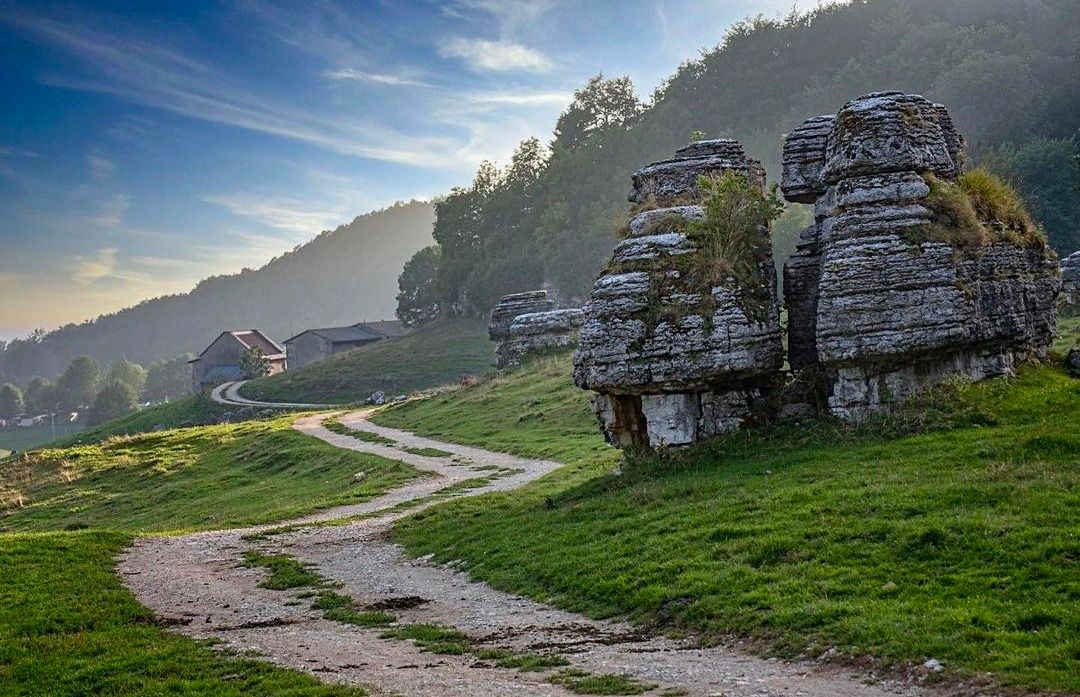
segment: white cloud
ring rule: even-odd
[[[343,68],[322,73],[325,77],[332,80],[348,80],[396,86],[407,86],[432,87],[429,83],[414,79],[396,75],[367,72],[352,68]]]
[[[445,58],[461,58],[474,70],[498,72],[519,71],[545,72],[552,67],[552,63],[543,53],[512,41],[504,40],[495,41],[483,39],[468,39],[461,37],[455,37],[442,42],[437,46],[439,54]]]
[[[253,219],[275,228],[308,235],[333,227],[343,222],[344,206],[338,203],[328,204],[324,201],[299,200],[286,198],[280,196],[245,193],[203,195],[203,200],[223,207],[237,215]]]
[[[102,181],[109,178],[115,173],[116,167],[115,163],[98,153],[92,152],[87,157],[87,159],[92,179],[96,181]]]
[[[74,281],[81,284],[92,284],[103,279],[115,276],[117,272],[117,248],[101,248],[94,255],[72,257],[69,262],[71,276]]]
[[[130,196],[120,194],[116,194],[109,197],[101,203],[99,211],[92,219],[94,223],[102,227],[116,227],[121,224],[130,204]]]
[[[465,99],[474,104],[480,105],[531,106],[566,106],[573,100],[573,92],[550,92],[546,91],[534,92],[508,92],[475,92],[464,95]]]
[[[38,158],[42,157],[39,153],[23,148],[8,146],[0,146],[0,157],[13,157]]]

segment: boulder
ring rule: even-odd
[[[1072,253],[1061,262],[1061,271],[1062,291],[1066,305],[1075,305],[1080,304],[1080,251]]]
[[[616,245],[609,265],[596,281],[584,310],[580,342],[574,358],[574,380],[579,387],[600,393],[592,400],[600,426],[610,444],[623,448],[652,448],[683,445],[730,431],[765,409],[777,383],[783,361],[775,281],[767,228],[760,229],[766,253],[758,262],[751,281],[711,270],[714,266],[686,233],[688,222],[703,218],[698,177],[732,171],[745,175],[752,184],[763,188],[765,179],[761,164],[747,157],[737,140],[699,141],[675,152],[675,157],[645,166],[632,175],[633,188],[628,199],[642,209],[632,216],[626,230],[629,236]]]
[[[989,232],[980,244],[926,234],[941,222],[930,199],[933,182],[953,182],[963,169],[963,138],[956,132],[945,108],[916,95],[883,91],[850,102],[834,117],[814,117],[790,134],[785,144],[783,192],[790,201],[815,202],[815,224],[804,231],[783,273],[789,318],[790,365],[794,371],[813,371],[824,377],[828,410],[845,419],[856,420],[954,374],[964,374],[976,379],[1010,373],[1016,361],[1029,355],[1044,356],[1056,332],[1057,261],[1038,240],[1020,240],[994,232],[1005,228],[999,221],[981,221]]]
[[[545,289],[504,295],[492,311],[489,323],[489,336],[492,341],[500,341],[508,335],[511,324],[518,315],[537,312],[545,312],[554,309],[555,304]]]
[[[577,344],[579,337],[579,330],[584,321],[584,315],[581,309],[570,308],[518,315],[511,324],[506,336],[497,348],[498,367],[503,368],[519,365],[528,356],[569,347]]]

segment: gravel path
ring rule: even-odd
[[[280,408],[295,409],[322,409],[333,408],[338,405],[302,403],[270,402],[248,399],[239,394],[239,390],[248,380],[223,383],[211,390],[211,400],[224,405],[243,407]]]
[[[699,648],[689,642],[642,635],[627,623],[593,620],[494,589],[448,567],[406,557],[389,539],[393,520],[435,502],[424,498],[459,481],[502,474],[482,487],[452,494],[462,496],[516,488],[561,466],[558,462],[526,459],[423,438],[367,422],[363,411],[341,417],[344,424],[396,440],[397,446],[375,444],[330,432],[321,425],[327,414],[298,419],[295,428],[337,446],[401,460],[432,474],[370,502],[328,510],[293,522],[297,529],[251,541],[242,538],[259,528],[210,532],[177,537],[143,537],[119,559],[119,571],[128,589],[177,631],[197,638],[218,638],[237,650],[254,650],[276,664],[310,672],[327,681],[366,685],[378,694],[441,697],[492,695],[569,695],[566,688],[546,682],[557,669],[519,673],[470,656],[437,655],[420,651],[409,641],[379,638],[382,630],[361,628],[323,619],[297,591],[274,591],[257,587],[266,571],[238,565],[247,549],[286,553],[311,564],[360,604],[381,603],[394,606],[399,623],[439,623],[465,632],[482,646],[562,654],[577,668],[596,674],[620,673],[657,686],[647,694],[738,697],[874,697],[933,694],[930,688],[886,680],[833,665],[763,659],[728,647]],[[401,447],[435,448],[452,454],[448,457],[427,457],[405,452]],[[356,515],[371,515],[345,525],[316,525],[320,521]],[[410,501],[418,504],[405,512],[400,504]]]

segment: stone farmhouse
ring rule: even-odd
[[[359,322],[351,326],[309,329],[284,341],[290,367],[294,369],[301,368],[334,355],[382,340],[403,334],[406,328],[398,321]]]
[[[188,362],[192,365],[192,384],[195,392],[200,392],[203,388],[225,382],[244,379],[241,360],[245,352],[254,347],[260,348],[270,363],[270,375],[286,371],[286,350],[257,329],[247,329],[222,332],[214,341],[195,358]]]

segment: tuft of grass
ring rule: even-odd
[[[1006,182],[987,170],[978,168],[963,172],[955,182],[944,181],[931,174],[923,175],[930,189],[930,193],[924,203],[935,218],[930,224],[908,231],[905,236],[910,242],[935,241],[945,242],[963,251],[972,252],[995,242],[1005,241],[1020,246],[1049,250],[1046,237],[1035,223],[1018,192]]]
[[[0,666],[0,693],[18,695],[49,695],[53,697],[80,697],[86,695],[204,695],[210,697],[237,697],[241,695],[266,695],[270,697],[360,697],[369,693],[361,688],[324,684],[311,676],[232,653],[166,630],[165,625],[123,588],[114,570],[116,556],[133,541],[130,534],[100,531],[0,534]]]
[[[307,565],[301,563],[291,556],[283,554],[269,555],[256,551],[246,551],[244,557],[244,566],[251,568],[260,567],[269,570],[269,575],[259,585],[264,588],[275,590],[285,590],[306,587],[318,588],[325,585],[325,581]]]
[[[439,321],[415,330],[403,336],[378,342],[336,355],[303,368],[248,382],[240,389],[243,396],[258,400],[347,404],[365,400],[378,390],[390,395],[405,394],[458,382],[462,377],[489,373],[494,362],[494,344],[488,339],[486,321],[475,319],[456,319]]]
[[[517,653],[509,650],[496,648],[479,650],[474,653],[479,659],[492,661],[497,665],[504,668],[515,669],[521,672],[538,672],[558,667],[570,665],[569,661],[563,656],[557,654]]]
[[[1080,556],[1076,511],[1080,509],[1080,383],[1053,366],[1024,367],[1016,379],[949,385],[927,398],[925,413],[855,430],[824,423],[741,433],[669,456],[630,461],[613,475],[618,456],[600,441],[585,393],[571,385],[569,356],[525,367],[473,388],[380,412],[376,421],[453,441],[567,462],[568,466],[517,491],[452,501],[407,517],[395,526],[394,539],[415,555],[433,554],[439,562],[462,558],[471,575],[494,586],[597,617],[626,616],[639,623],[716,639],[738,634],[765,651],[787,656],[813,656],[835,646],[847,657],[873,656],[889,664],[941,659],[954,676],[990,672],[1000,683],[1028,690],[1080,692],[1080,620],[1074,612]]]
[[[562,685],[572,692],[587,695],[640,695],[655,689],[657,685],[640,682],[627,675],[617,674],[596,675],[577,669],[566,669],[548,679],[552,683]]]
[[[355,429],[347,426],[340,421],[340,418],[334,418],[328,419],[323,422],[324,427],[335,433],[352,437],[362,441],[391,446],[397,445],[397,441],[372,432]]]
[[[397,626],[381,634],[382,638],[390,639],[411,640],[420,648],[432,653],[450,655],[464,655],[472,652],[472,639],[459,631],[436,624],[417,623]]]
[[[452,453],[435,448],[425,447],[405,447],[401,450],[415,455],[429,457],[451,457]]]
[[[8,462],[0,471],[0,531],[93,527],[148,531],[153,530],[201,529],[268,522],[301,515],[323,508],[365,501],[420,475],[406,464],[376,456],[338,448],[290,428],[294,417],[288,416],[271,420],[171,430],[126,437],[113,437],[96,444],[38,450]],[[353,477],[358,471],[366,472],[360,481]]]
[[[350,597],[330,591],[321,591],[312,605],[312,609],[321,610],[325,619],[363,627],[383,627],[393,624],[396,619],[393,614],[380,610],[365,610],[357,607],[356,603]]]

